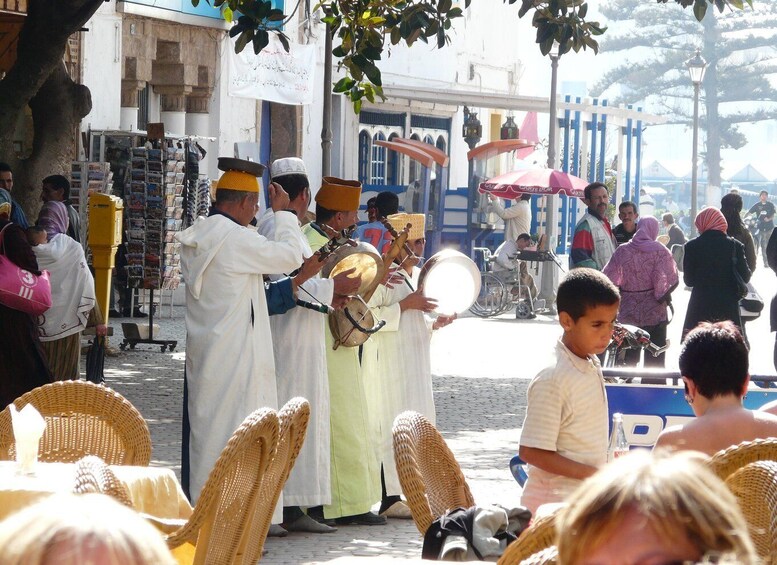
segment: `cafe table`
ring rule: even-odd
[[[192,514],[192,509],[181,488],[174,473],[171,469],[160,467],[123,466],[109,466],[119,481],[126,486],[134,508],[139,512],[167,519],[186,519]],[[76,474],[76,463],[54,463],[36,462],[33,473],[28,475],[18,473],[18,463],[11,461],[0,461],[0,520],[27,506],[52,494],[73,492]]]

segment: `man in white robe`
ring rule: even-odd
[[[436,302],[417,290],[420,271],[416,266],[419,261],[401,250],[396,275],[392,277],[391,288],[382,285],[371,299],[370,306],[379,318],[387,324],[365,343],[362,358],[364,378],[378,458],[382,465],[382,497],[380,514],[392,518],[411,518],[409,508],[400,499],[401,489],[394,459],[392,429],[395,417],[407,409],[417,411],[435,423],[435,410],[432,389],[430,350],[431,331],[449,324],[455,317],[439,316],[433,320],[427,313],[434,310]],[[407,244],[417,258],[423,254],[425,242],[425,215],[400,213],[387,217],[397,231],[409,223],[411,227]]]
[[[358,348],[341,346],[334,350],[331,330],[326,329],[327,359],[330,393],[330,429],[332,502],[324,507],[324,517],[328,520],[333,519],[339,525],[381,525],[386,523],[386,519],[370,512],[371,506],[380,498],[379,472],[370,441],[369,420],[358,352]],[[316,194],[316,221],[304,226],[303,231],[313,249],[318,249],[329,240],[331,230],[339,231],[352,225],[356,222],[361,190],[361,183],[324,176],[321,189]]]
[[[332,533],[337,529],[318,522],[303,512],[301,508],[319,507],[331,503],[329,389],[326,360],[325,327],[327,315],[299,305],[284,314],[270,317],[270,321],[275,358],[278,399],[279,406],[296,396],[306,397],[311,407],[311,414],[304,443],[283,491],[283,527],[290,531],[304,531],[316,533]],[[271,167],[271,179],[285,189],[290,198],[289,210],[294,210],[300,220],[304,217],[310,202],[309,182],[303,160],[296,158],[285,158],[274,161]],[[348,277],[354,271],[346,271],[330,279],[323,279],[317,275],[303,283],[297,290],[297,297],[305,301],[331,306],[336,297],[352,294],[359,288],[361,277]],[[275,214],[268,210],[258,222],[258,232],[272,240],[275,233]],[[313,256],[313,251],[299,228],[296,235],[301,243],[305,260]],[[318,261],[318,270],[324,262]]]
[[[260,165],[231,159],[229,166],[246,167],[239,170],[227,170],[218,181],[215,203],[208,218],[201,217],[190,227],[175,237],[181,244],[181,265],[186,287],[186,327],[187,331],[182,478],[192,502],[196,502],[210,472],[232,434],[249,414],[261,407],[277,408],[275,373],[268,315],[262,273],[294,270],[302,263],[302,246],[296,234],[299,230],[296,215],[287,211],[288,195],[279,187],[271,185],[269,191],[276,222],[275,241],[269,241],[247,226],[258,210]]]

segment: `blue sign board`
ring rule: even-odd
[[[636,447],[652,447],[661,431],[666,427],[681,424],[693,418],[694,414],[685,400],[683,387],[634,384],[606,384],[610,422],[614,413],[619,412],[623,414],[624,429],[630,445]],[[777,400],[777,390],[765,389],[749,389],[744,402],[745,408],[756,409],[770,401]]]

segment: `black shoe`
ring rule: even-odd
[[[117,310],[113,309],[111,310],[109,310],[109,316],[112,317],[118,318],[119,317],[124,317],[122,313]]]
[[[132,317],[139,318],[145,318],[149,316],[147,314],[142,312],[139,308],[136,308],[133,312]]]
[[[323,507],[321,506],[307,508],[307,515],[312,518],[316,521],[327,526],[334,527],[336,524],[334,519],[325,519],[323,512]]]
[[[388,522],[385,517],[377,515],[371,512],[367,512],[362,514],[337,518],[334,522],[338,525],[384,525]]]

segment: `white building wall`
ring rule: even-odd
[[[83,84],[90,88],[92,99],[92,110],[81,122],[82,131],[89,129],[118,129],[120,120],[122,61],[121,45],[122,21],[121,16],[115,12],[115,3],[103,3],[86,26],[90,30],[83,33],[82,51],[83,55],[82,76]]]

